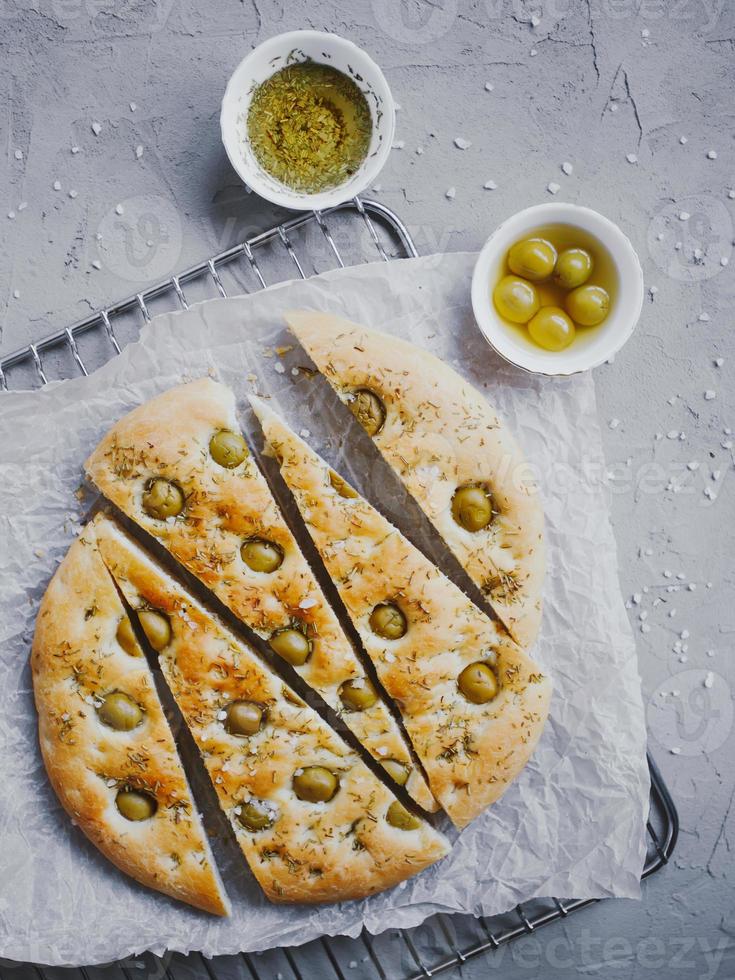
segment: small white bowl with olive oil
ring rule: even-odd
[[[248,187],[270,202],[294,210],[323,210],[353,198],[375,181],[392,147],[395,125],[395,107],[388,84],[378,64],[353,43],[334,34],[307,30],[286,33],[266,40],[245,57],[231,77],[223,99],[220,119],[223,144],[233,167]]]
[[[592,209],[560,202],[529,207],[506,220],[491,235],[480,252],[474,270],[471,293],[474,314],[483,336],[504,359],[526,371],[553,376],[569,376],[593,368],[610,359],[630,337],[640,317],[645,291],[640,261],[630,241],[616,224]]]

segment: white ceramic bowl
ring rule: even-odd
[[[295,210],[321,210],[341,203],[364,191],[375,179],[385,163],[393,142],[395,126],[394,102],[386,79],[377,64],[363,51],[351,42],[334,34],[308,30],[285,33],[266,40],[243,59],[229,81],[223,98],[220,120],[223,143],[231,164],[243,181],[260,196],[278,205]],[[319,193],[308,194],[292,190],[268,174],[255,159],[247,137],[247,114],[254,90],[269,77],[287,65],[307,59],[333,67],[354,80],[366,96],[371,113],[373,128],[367,155],[358,170],[344,183]]]
[[[600,365],[614,355],[631,336],[641,313],[644,291],[643,275],[637,255],[631,243],[618,226],[593,209],[560,202],[530,207],[514,215],[501,224],[488,239],[478,256],[473,275],[471,295],[474,314],[481,332],[496,351],[509,362],[528,371],[548,375],[572,375]],[[509,247],[541,225],[562,224],[575,226],[596,237],[609,252],[618,273],[618,291],[609,314],[600,326],[579,331],[575,340],[568,349],[558,352],[546,351],[536,346],[524,332],[511,329],[495,310],[491,293],[500,277]]]

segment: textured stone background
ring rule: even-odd
[[[595,375],[606,438],[621,577],[636,632],[654,752],[680,808],[683,832],[672,866],[645,886],[644,903],[608,902],[464,968],[462,975],[557,978],[591,974],[634,978],[735,976],[735,832],[732,706],[733,568],[733,334],[735,175],[735,10],[719,0],[543,0],[534,4],[508,0],[374,0],[367,2],[240,0],[0,0],[0,140],[5,155],[0,222],[0,350],[7,352],[220,249],[272,221],[273,211],[242,191],[223,154],[218,135],[219,99],[232,68],[255,43],[279,31],[307,27],[337,31],[365,46],[382,63],[400,106],[396,147],[373,195],[403,215],[422,252],[477,248],[499,220],[530,203],[551,200],[548,183],[560,184],[556,198],[590,204],[621,224],[639,250],[649,290],[638,331],[622,353]],[[383,942],[392,978],[412,968],[404,949],[388,935]],[[264,976],[291,976],[285,958],[256,959]],[[344,955],[345,976],[377,976],[370,964]],[[202,962],[174,959],[170,971],[204,976]],[[126,965],[135,976],[161,975],[159,966],[139,960]],[[228,975],[248,975],[240,960],[226,964]],[[45,363],[51,376],[70,367],[51,358]],[[316,960],[305,976],[327,976]],[[454,147],[457,136],[472,142],[466,151]],[[0,974],[17,975],[17,968],[4,962]],[[570,177],[560,171],[563,160],[574,164]]]

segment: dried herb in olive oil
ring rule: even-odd
[[[345,74],[327,65],[306,61],[285,67],[258,86],[251,101],[247,121],[248,138],[257,161],[269,174],[293,190],[308,193],[315,193],[341,184],[354,174],[367,154],[372,130],[371,113],[365,96],[356,83]]]

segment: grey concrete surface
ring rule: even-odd
[[[645,887],[643,902],[608,902],[462,969],[462,977],[555,978],[594,975],[616,978],[735,977],[735,782],[733,716],[733,441],[735,140],[735,8],[718,0],[512,0],[366,0],[362,2],[251,0],[0,0],[0,141],[4,153],[0,239],[0,349],[5,353],[225,246],[273,219],[272,211],[243,192],[225,159],[218,137],[218,102],[231,69],[254,44],[274,33],[302,27],[333,30],[365,46],[383,66],[400,106],[396,147],[373,194],[404,216],[422,252],[477,248],[499,220],[529,203],[560,199],[593,205],[623,226],[639,250],[646,277],[647,297],[639,329],[619,357],[595,373],[609,465],[622,588],[630,601],[654,751],[680,808],[683,833],[672,865]],[[344,976],[372,975],[363,959],[343,964]],[[288,976],[287,967],[269,960],[262,974]],[[393,954],[389,974],[398,976],[408,963]],[[192,961],[176,967],[202,977],[203,966]],[[242,962],[227,964],[227,975],[248,975]],[[50,360],[48,373],[69,369]],[[472,142],[460,151],[455,136]]]

